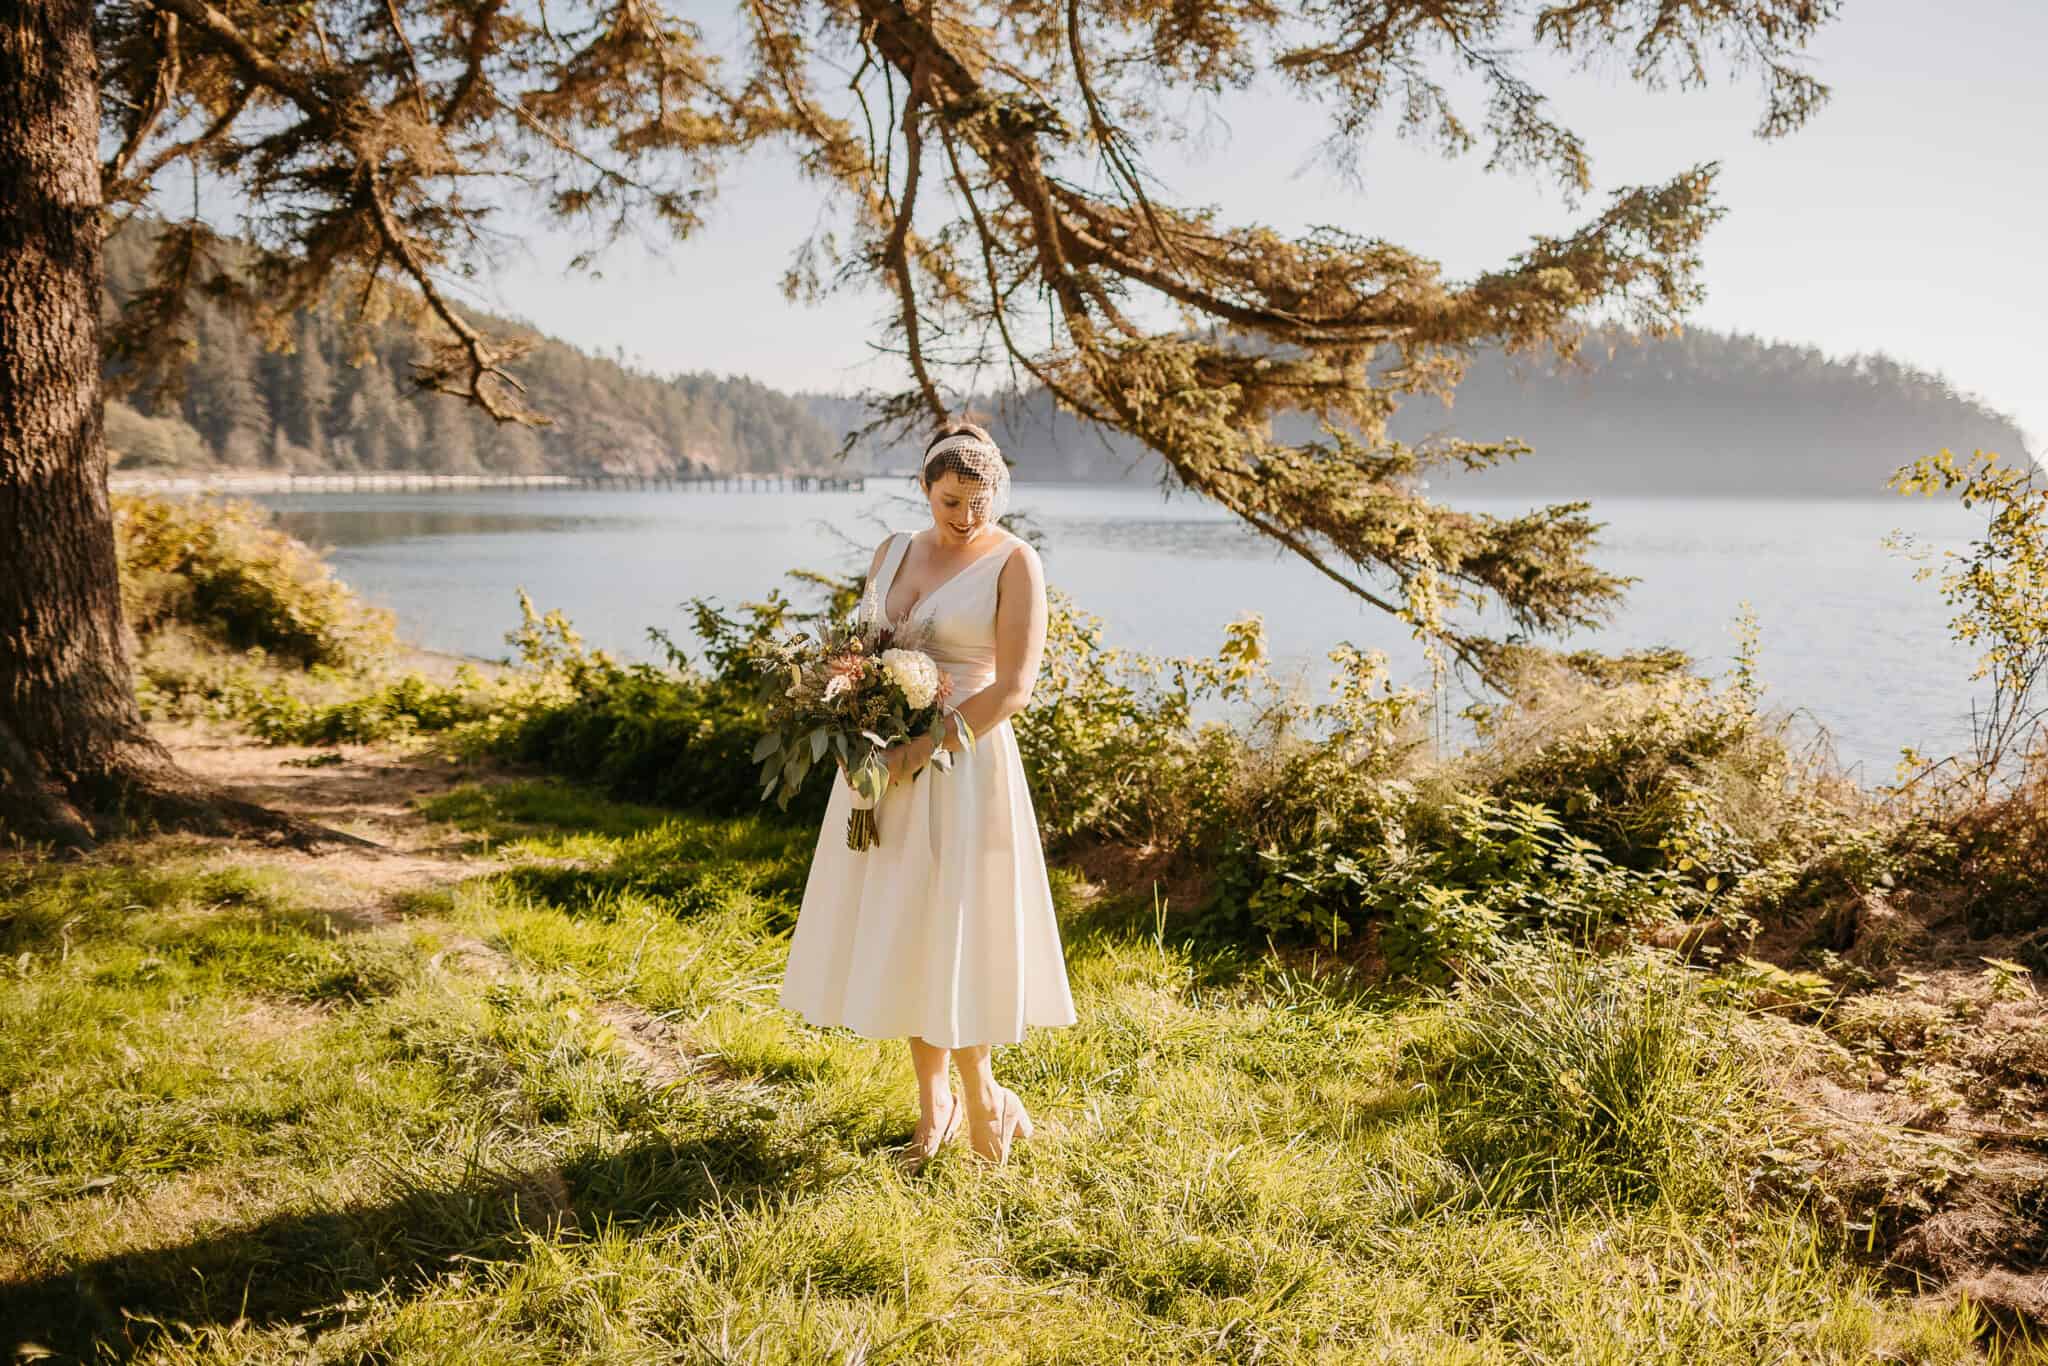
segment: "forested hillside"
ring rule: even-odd
[[[1492,353],[1476,362],[1449,410],[1434,402],[1410,404],[1395,420],[1396,434],[1414,441],[1440,429],[1473,439],[1518,436],[1534,449],[1514,464],[1477,474],[1453,473],[1443,483],[1506,493],[1672,493],[1883,497],[1886,479],[1900,466],[1945,447],[1964,452],[1983,447],[2019,459],[2025,447],[2015,423],[1937,376],[1878,354],[1833,360],[1814,348],[1694,328],[1675,338],[1640,344],[1600,335],[1587,347],[1583,369],[1509,363]]]
[[[108,441],[121,468],[546,472],[772,471],[835,468],[841,437],[867,420],[861,399],[846,395],[786,394],[746,377],[656,376],[544,337],[516,367],[534,406],[555,420],[548,428],[501,427],[453,399],[417,391],[408,378],[416,343],[402,325],[386,325],[374,335],[375,363],[352,367],[342,321],[322,314],[295,318],[292,351],[267,352],[226,306],[202,298],[195,309],[196,348],[180,398],[154,410],[144,395],[108,403]],[[1395,416],[1394,435],[1415,442],[1441,430],[1474,439],[1523,438],[1534,450],[1518,462],[1486,473],[1433,475],[1443,485],[1514,494],[1682,493],[1877,496],[1892,469],[1941,447],[2021,452],[2022,438],[2011,422],[1937,377],[1880,356],[1834,360],[1813,349],[1693,328],[1679,338],[1643,343],[1601,334],[1587,348],[1581,369],[1477,356],[1450,409],[1431,401],[1411,402]],[[1142,446],[1060,414],[1043,392],[975,397],[1022,479],[1153,482],[1162,467]],[[106,245],[108,308],[137,287],[151,246],[146,228],[128,227]],[[911,466],[916,444],[866,440],[849,454],[850,469]],[[1309,439],[1312,425],[1283,421],[1283,436]]]
[[[1695,328],[1676,338],[1641,343],[1603,332],[1590,339],[1577,367],[1508,359],[1493,351],[1475,357],[1450,409],[1433,401],[1412,401],[1395,414],[1393,436],[1415,443],[1441,432],[1476,440],[1520,438],[1533,448],[1519,461],[1487,471],[1431,474],[1432,483],[1491,492],[1540,495],[1652,493],[1737,495],[1882,496],[1886,479],[1897,467],[1940,448],[1996,450],[2017,458],[2024,446],[2015,424],[1941,378],[1878,355],[1835,360],[1811,348]],[[1023,478],[1155,482],[1162,466],[1143,446],[1056,412],[1045,392],[983,396],[974,401]],[[836,431],[843,399],[808,397],[816,414]],[[1282,421],[1280,434],[1292,440],[1315,439],[1310,421]],[[916,452],[899,447],[878,454],[883,465],[913,464]]]
[[[532,404],[554,421],[541,429],[499,425],[453,398],[419,391],[408,378],[416,344],[404,326],[386,324],[374,336],[375,363],[351,366],[343,324],[335,317],[303,313],[294,320],[291,351],[268,352],[228,307],[201,297],[192,324],[197,347],[185,371],[182,397],[157,409],[141,394],[107,404],[108,444],[120,468],[328,470],[420,470],[439,473],[754,471],[820,469],[829,466],[838,441],[800,402],[749,379],[690,374],[669,378],[647,374],[544,337],[516,369]],[[152,248],[147,228],[133,225],[110,238],[105,249],[108,310],[139,286]],[[491,319],[492,332],[514,326]]]

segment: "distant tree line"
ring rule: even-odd
[[[1532,450],[1511,463],[1476,472],[1441,467],[1428,475],[1433,484],[1482,492],[1542,496],[1590,494],[1680,494],[1881,497],[1894,470],[1934,450],[1983,448],[2018,458],[2026,447],[2015,422],[1938,376],[1879,354],[1832,359],[1817,348],[1692,327],[1676,338],[1645,341],[1607,330],[1593,334],[1575,367],[1510,359],[1495,349],[1475,354],[1451,409],[1428,397],[1410,398],[1389,423],[1390,438],[1419,443],[1442,434],[1480,442],[1517,437]],[[1022,479],[1156,483],[1165,467],[1141,442],[1058,412],[1045,390],[977,395],[967,405],[983,415]],[[806,394],[814,413],[835,432],[858,424],[855,400]],[[1277,439],[1294,442],[1315,439],[1314,425],[1297,415],[1275,421]],[[869,453],[881,466],[913,465],[918,452],[901,442]]]
[[[1475,474],[1455,469],[1441,483],[1503,493],[1698,494],[1887,497],[1886,482],[1897,468],[1943,448],[1996,450],[2016,460],[2025,453],[2024,436],[2012,420],[1943,378],[1878,353],[1832,359],[1816,348],[1691,327],[1677,337],[1640,343],[1612,333],[1598,335],[1582,356],[1584,369],[1508,363],[1497,351],[1482,355],[1457,389],[1452,409],[1427,398],[1407,404],[1392,424],[1393,435],[1418,441],[1439,430],[1463,437],[1512,436],[1527,441],[1533,451],[1511,464]]]
[[[107,403],[107,439],[117,467],[192,470],[219,467],[297,471],[403,470],[453,474],[575,472],[640,473],[822,469],[832,465],[838,439],[801,402],[750,379],[697,374],[661,377],[543,338],[519,370],[531,403],[554,419],[547,427],[501,424],[458,398],[421,391],[408,377],[419,344],[412,330],[393,322],[377,328],[367,337],[369,360],[357,365],[355,339],[337,315],[303,310],[291,317],[289,349],[269,351],[230,304],[203,296],[193,301],[192,346],[175,393],[158,398],[142,390]],[[148,226],[131,224],[106,242],[104,306],[110,314],[142,287],[153,246]],[[518,329],[503,320],[487,319],[493,330]]]

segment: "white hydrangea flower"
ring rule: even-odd
[[[921,651],[898,648],[884,651],[879,659],[885,673],[902,690],[911,708],[918,709],[931,705],[939,687],[939,672],[933,660]]]

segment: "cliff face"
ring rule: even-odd
[[[664,377],[637,371],[618,358],[595,356],[502,319],[476,315],[488,331],[528,331],[538,343],[516,369],[531,404],[552,420],[545,428],[502,427],[453,398],[420,392],[407,378],[417,342],[403,327],[387,324],[369,337],[372,363],[352,365],[353,341],[338,317],[308,311],[293,319],[290,351],[266,351],[229,309],[203,296],[195,300],[192,330],[197,344],[181,375],[182,393],[155,401],[142,394],[108,404],[109,444],[120,467],[182,470],[224,466],[305,472],[356,471],[649,474],[834,469],[837,440],[802,403],[749,379],[698,374]],[[130,225],[107,243],[103,307],[110,310],[140,286],[150,251],[148,226]]]

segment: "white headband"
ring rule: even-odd
[[[936,456],[949,451],[971,449],[1000,459],[1000,450],[992,443],[970,433],[957,433],[948,436],[933,444],[925,453],[926,464]]]

